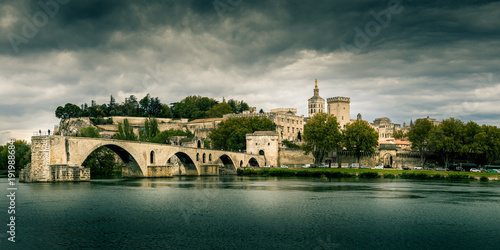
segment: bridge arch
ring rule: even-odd
[[[253,156],[251,159],[250,157],[249,163],[248,161],[249,166],[254,167],[259,167],[259,162],[258,164],[257,158],[256,160]]]
[[[169,157],[168,158],[167,162],[169,163],[173,163],[172,158],[176,157],[182,165],[183,166],[175,166],[174,164],[174,175],[199,175],[199,172],[196,164],[190,156],[184,152],[180,151],[173,154]],[[198,153],[197,155],[197,159],[199,157]]]
[[[81,166],[90,155],[93,152],[99,148],[104,147],[108,148],[114,152],[118,155],[125,165],[125,168],[122,169],[122,177],[144,177],[146,172],[141,165],[143,165],[140,157],[132,150],[126,148],[117,144],[113,143],[105,142],[107,143],[100,143],[91,148],[89,151],[82,154],[83,158],[77,161],[77,165]]]
[[[221,175],[225,175],[236,174],[236,166],[234,162],[231,157],[226,154],[224,154],[219,157],[219,159],[223,164],[224,165],[219,168],[219,174]]]

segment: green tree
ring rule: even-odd
[[[408,135],[402,130],[398,130],[396,131],[392,134],[395,139],[401,139],[406,137]]]
[[[154,118],[149,118],[145,119],[145,120],[143,129],[142,127],[139,134],[139,140],[142,141],[148,142],[152,141],[155,136],[160,132],[158,127],[158,123],[156,119]]]
[[[207,112],[209,118],[222,118],[224,114],[227,114],[232,113],[233,110],[232,109],[230,105],[226,103],[219,103],[210,108]]]
[[[498,159],[499,159],[500,153],[500,130],[498,127],[494,126],[483,125],[481,128],[482,132],[477,136],[481,138],[476,140],[481,140],[483,141],[484,149],[482,150],[484,158],[486,162],[486,164],[492,164],[492,162]]]
[[[129,98],[125,98],[125,101],[123,105],[123,114],[127,116],[139,116],[139,104],[136,97],[134,95],[130,95]]]
[[[121,123],[118,124],[118,134],[117,132],[114,136],[114,138],[121,140],[137,141],[138,139],[136,135],[134,134],[133,129],[129,124],[128,119],[124,119],[124,122],[123,127]]]
[[[82,111],[81,111],[80,107],[76,105],[71,103],[67,103],[64,107],[60,106],[57,107],[55,112],[55,116],[58,118],[63,120],[75,117],[80,117]]]
[[[185,136],[189,138],[195,137],[193,136],[195,135],[188,130],[187,131],[170,129],[169,130],[165,130],[157,134],[151,141],[151,142],[160,143],[165,143],[169,144],[170,142],[170,138],[173,136]]]
[[[0,170],[4,170],[4,171],[8,170],[9,155],[12,155],[11,152],[14,152],[14,160],[15,164],[14,165],[16,173],[27,165],[31,162],[31,145],[24,140],[16,140],[11,143],[7,142],[5,146],[0,146]]]
[[[352,123],[347,124],[343,132],[343,146],[349,151],[353,153],[356,157],[359,164],[361,156],[366,155],[371,155],[375,152],[375,148],[378,144],[378,140],[379,136],[375,129],[371,127],[369,123],[362,120],[358,120]]]
[[[174,117],[179,118],[187,118],[191,120],[196,119],[206,118],[208,116],[207,113],[210,109],[218,103],[215,99],[206,97],[196,96],[188,96],[179,102],[174,104]]]
[[[91,176],[107,176],[112,175],[114,168],[119,166],[123,164],[123,163],[117,160],[116,155],[113,151],[103,146],[93,151],[81,165],[90,169]]]
[[[87,128],[83,128],[77,133],[77,137],[84,137],[95,138],[99,138],[101,137],[99,131],[96,127],[85,127]]]
[[[173,114],[170,108],[167,104],[162,104],[162,109],[160,113],[159,112],[158,117],[163,118],[173,118]]]
[[[412,123],[411,130],[407,134],[408,138],[412,143],[411,148],[418,151],[420,155],[421,161],[421,165],[424,166],[428,158],[433,152],[429,146],[430,134],[434,127],[434,126],[428,119],[422,118],[416,120],[415,123]]]
[[[468,163],[479,163],[482,159],[482,155],[486,149],[487,137],[478,124],[472,121],[470,121],[464,125],[463,130],[463,146],[461,150],[462,154],[464,154],[467,159]]]
[[[111,175],[114,168],[119,165],[124,164],[117,160],[116,153],[109,149],[105,147],[100,147],[92,152],[82,164],[82,166],[90,168],[91,176],[107,175]],[[100,138],[100,135],[98,129],[94,127],[87,127],[80,130],[77,136],[79,137]]]
[[[447,167],[451,160],[456,159],[463,150],[464,140],[464,125],[462,121],[454,118],[450,118],[442,121],[436,128],[431,131],[430,136],[429,144],[432,149],[437,155],[441,157],[445,167]]]
[[[335,116],[324,113],[318,113],[311,118],[304,126],[304,131],[302,137],[304,143],[302,147],[306,154],[312,152],[313,156],[315,159],[315,164],[318,165],[322,163],[324,158],[327,153],[334,150],[341,141],[341,134],[339,129],[339,125]]]
[[[261,118],[254,116],[255,117],[243,118],[230,118],[226,120],[221,122],[218,127],[209,134],[209,138],[211,142],[212,148],[217,149],[225,149],[242,150],[246,150],[246,133],[252,133],[256,131],[276,131],[276,124],[267,118]]]

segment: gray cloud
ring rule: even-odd
[[[356,1],[244,1],[221,14],[214,6],[214,1],[80,1],[74,0],[58,5],[58,10],[29,38],[24,37],[23,30],[27,19],[34,25],[33,17],[43,12],[37,1],[21,1],[10,0],[0,3],[0,103],[4,109],[0,113],[0,127],[12,135],[24,135],[20,131],[39,130],[39,124],[50,126],[57,122],[53,115],[55,108],[68,102],[79,104],[95,101],[106,104],[112,94],[119,101],[132,94],[141,97],[150,93],[167,103],[175,102],[188,95],[203,95],[221,99],[233,98],[247,101],[250,105],[267,110],[277,107],[294,107],[307,116],[307,99],[311,96],[314,79],[318,78],[323,98],[339,96],[351,96],[351,119],[359,112],[368,120],[385,116],[398,123],[429,115],[441,119],[457,114],[462,119],[497,125],[500,111],[496,110],[499,87],[500,4],[496,1],[400,1],[401,13],[392,13],[387,25],[372,26],[378,13],[384,13],[395,2],[370,0]],[[10,42],[13,33],[29,41],[18,45],[16,51]],[[369,38],[360,48],[359,30]],[[347,52],[342,44],[350,46]]]

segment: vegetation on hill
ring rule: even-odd
[[[226,102],[225,98],[221,104],[216,99],[199,96],[189,96],[178,102],[172,103],[169,105],[161,102],[158,97],[152,97],[148,94],[139,101],[135,95],[125,98],[124,103],[117,103],[114,97],[110,95],[110,100],[108,104],[97,104],[92,100],[90,106],[86,103],[79,106],[71,103],[68,103],[63,106],[58,106],[55,111],[55,116],[63,120],[65,119],[81,117],[92,117],[95,124],[105,124],[111,121],[99,120],[99,118],[113,116],[151,117],[162,118],[186,118],[190,120],[197,119],[222,117],[224,114],[233,113],[239,113],[249,109],[248,103],[242,101],[238,101],[231,99]]]
[[[134,141],[138,141],[158,143],[170,143],[170,137],[175,136],[185,136],[189,138],[194,137],[194,134],[189,131],[190,130],[186,131],[171,129],[160,132],[158,126],[158,121],[154,118],[145,119],[144,126],[139,129],[139,137],[135,134],[127,119],[124,119],[124,124],[118,123],[118,131],[113,137],[114,139]]]
[[[211,147],[215,149],[236,150],[236,151],[241,150],[243,151],[246,150],[246,134],[252,133],[256,131],[275,131],[277,125],[268,118],[250,117],[248,118],[230,118],[220,123],[219,126],[210,133],[209,138],[211,142]]]

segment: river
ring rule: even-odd
[[[0,179],[3,230],[0,236],[0,249],[64,249],[87,248],[156,249],[500,249],[500,182],[465,182],[394,180],[331,180],[288,178],[228,176],[224,177],[183,177],[148,179],[98,179],[85,183],[17,183],[15,243],[8,241],[8,184],[5,178]]]

